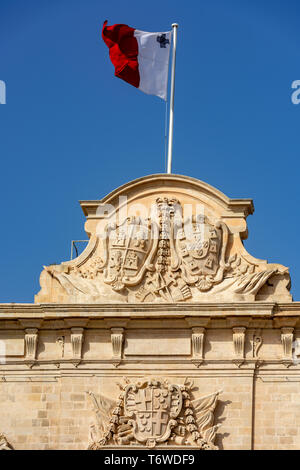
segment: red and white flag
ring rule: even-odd
[[[103,24],[102,37],[109,50],[110,58],[115,68],[115,75],[139,89],[145,93],[155,95],[167,101],[167,87],[170,49],[171,45],[172,31],[151,33],[138,30],[123,24],[116,24],[111,26],[107,26],[107,20]]]

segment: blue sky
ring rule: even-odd
[[[114,76],[107,49],[100,36],[103,21],[107,19],[109,24],[123,23],[145,31],[165,31],[175,21],[179,23],[176,81],[173,172],[198,178],[218,188],[230,197],[252,197],[256,212],[248,218],[249,236],[244,245],[253,256],[289,266],[292,278],[292,292],[295,300],[300,300],[300,258],[298,245],[299,221],[299,146],[300,106],[291,103],[291,83],[300,78],[300,32],[299,25],[300,5],[297,0],[154,0],[150,2],[115,0],[0,0],[0,77],[7,85],[7,104],[0,106],[0,141],[2,222],[1,227],[0,302],[31,302],[39,289],[39,275],[44,265],[69,259],[71,240],[85,238],[84,217],[77,200],[99,198],[123,183],[147,174],[164,172],[164,137],[165,103],[158,98],[144,94]]]

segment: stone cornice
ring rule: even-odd
[[[14,303],[0,304],[0,320],[27,319],[43,320],[57,318],[98,318],[121,317],[138,319],[142,317],[151,318],[175,318],[198,317],[209,317],[213,319],[232,317],[262,317],[270,319],[274,319],[278,317],[300,317],[300,302],[283,303],[269,302],[235,302],[233,303],[222,303],[164,304],[103,304],[18,304]]]

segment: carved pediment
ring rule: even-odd
[[[231,200],[217,190],[195,179],[173,175],[153,175],[132,182],[115,191],[101,201],[86,201],[81,203],[87,219],[86,228],[91,240],[85,251],[77,258],[72,261],[46,267],[41,276],[41,291],[36,297],[36,302],[95,303],[127,302],[131,303],[176,302],[198,302],[276,300],[288,301],[292,299],[289,293],[290,280],[288,270],[283,266],[256,259],[247,253],[241,241],[247,237],[246,216],[253,212],[252,200]]]
[[[214,425],[214,413],[220,392],[216,392],[203,397],[194,398],[194,392],[193,381],[186,379],[184,384],[172,384],[168,380],[154,379],[146,379],[133,382],[125,378],[123,384],[118,384],[121,390],[118,399],[113,400],[100,394],[96,396],[91,392],[87,392],[91,397],[96,419],[90,430],[90,441],[89,450],[100,450],[108,446],[146,446],[151,448],[162,445],[171,446],[190,446],[205,450],[217,449],[214,442],[219,425]]]

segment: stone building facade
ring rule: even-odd
[[[251,199],[230,199],[214,188],[194,178],[164,174],[144,177],[124,185],[100,200],[79,202],[86,217],[85,229],[89,238],[88,246],[78,257],[70,261],[45,267],[40,276],[41,289],[33,304],[0,304],[0,449],[147,449],[151,448],[220,449],[300,449],[300,370],[297,353],[297,342],[300,336],[300,303],[291,301],[289,268],[254,258],[246,252],[242,241],[248,236],[246,218],[255,211]]]

